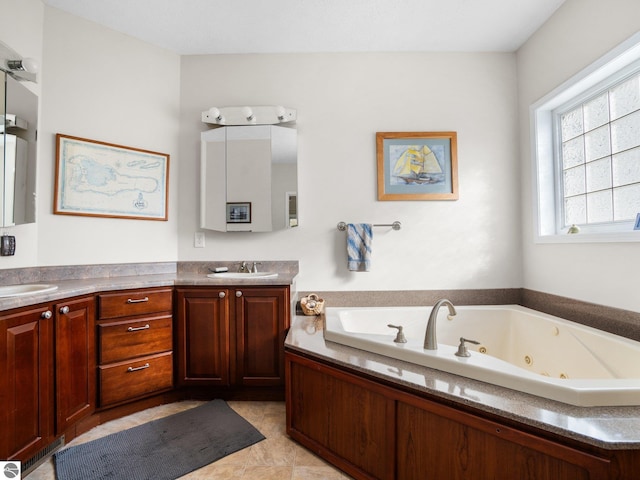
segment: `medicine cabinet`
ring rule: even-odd
[[[224,126],[201,132],[201,228],[225,232],[239,231],[254,232],[266,232],[291,228],[298,225],[297,189],[297,132],[295,128],[273,125],[253,125],[249,126]]]
[[[37,134],[38,110],[38,97],[14,78],[3,71],[0,71],[0,117],[2,121],[0,128],[0,227],[16,225],[35,222],[35,203]]]

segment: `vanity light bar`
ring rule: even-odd
[[[212,107],[207,110],[202,112],[202,122],[215,125],[272,125],[296,121],[296,110],[283,107],[284,106],[230,106],[228,107]]]

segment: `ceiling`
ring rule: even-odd
[[[200,54],[346,52],[488,51],[495,52],[515,52],[556,10],[565,0],[42,0],[46,4],[180,54]]]

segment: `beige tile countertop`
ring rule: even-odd
[[[58,289],[46,293],[0,298],[0,311],[27,306],[53,302],[73,297],[111,291],[169,286],[257,286],[294,285],[295,278],[298,273],[298,261],[281,261],[279,262],[262,262],[262,271],[277,272],[278,277],[241,279],[219,278],[211,278],[207,276],[211,266],[229,266],[230,272],[237,262],[189,262],[181,263],[176,267],[175,263],[158,264],[52,267],[21,269],[13,271],[2,272],[1,285],[18,284],[48,284],[57,285]]]
[[[356,371],[427,394],[493,414],[588,444],[607,449],[640,449],[640,406],[622,407],[578,407],[478,381],[379,355],[324,340],[324,316],[296,316],[285,341],[285,349],[299,352],[339,366],[343,366]]]

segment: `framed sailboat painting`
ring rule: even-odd
[[[376,132],[378,191],[378,200],[458,200],[457,147],[457,132]]]

